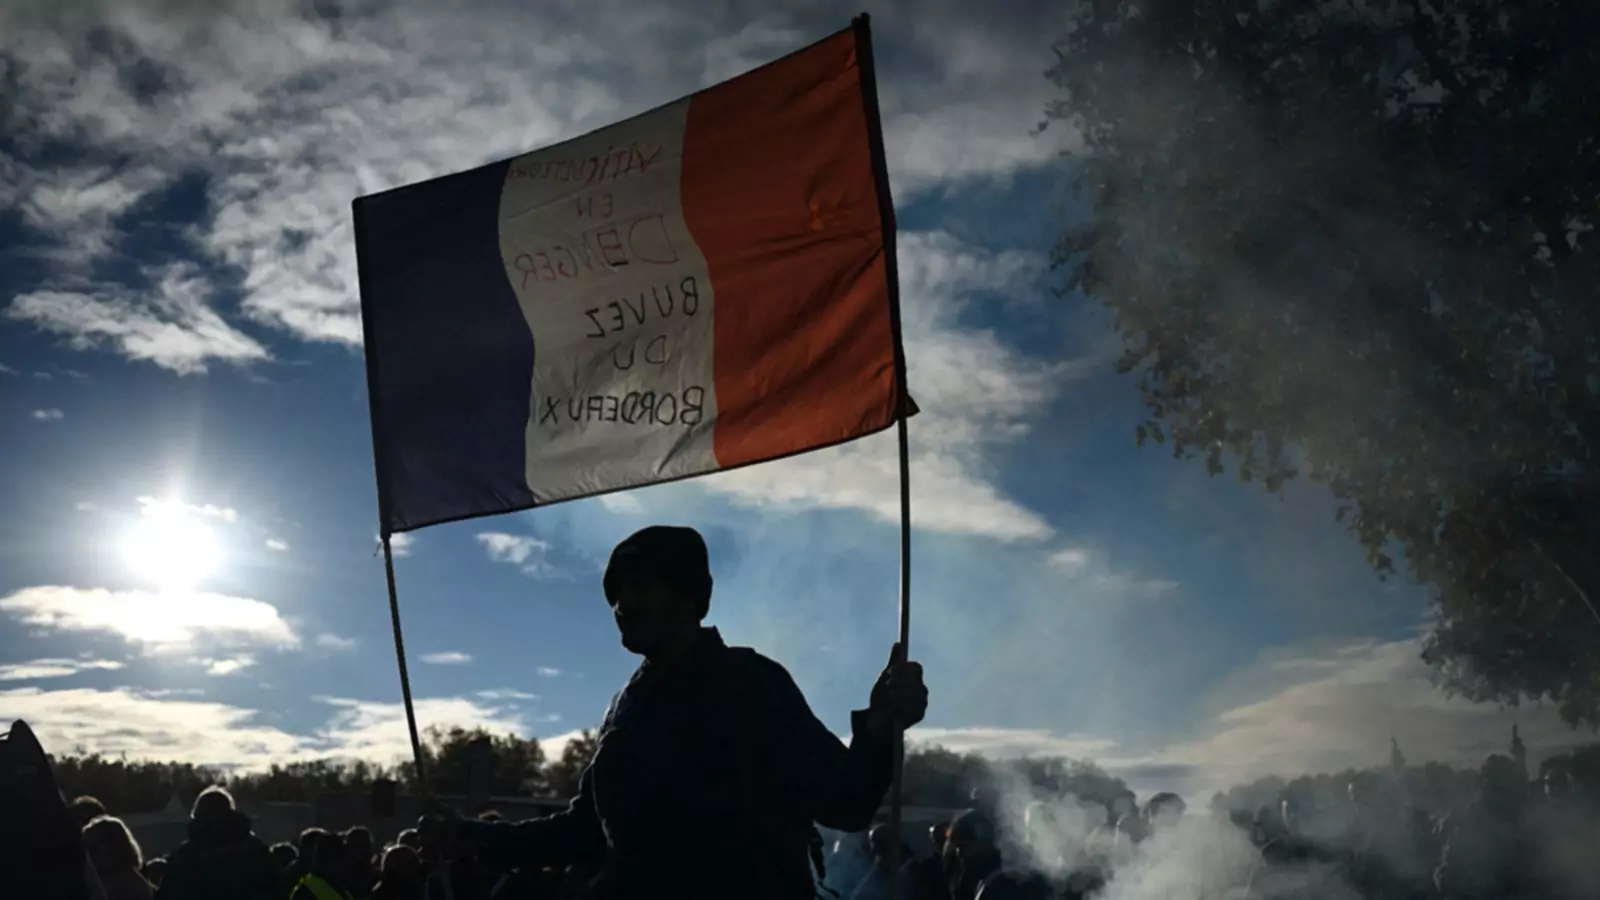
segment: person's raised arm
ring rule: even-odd
[[[813,820],[826,827],[849,832],[865,830],[880,806],[892,780],[896,734],[922,719],[927,701],[918,664],[900,661],[898,648],[874,688],[869,708],[852,712],[852,738],[848,747],[819,721],[787,671],[777,663],[763,659],[759,678],[754,679],[757,737],[772,763],[769,789],[789,797],[811,812]]]

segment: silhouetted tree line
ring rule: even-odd
[[[160,809],[176,795],[185,805],[208,785],[223,785],[245,806],[263,802],[310,802],[323,793],[369,792],[378,780],[394,780],[407,787],[414,785],[414,765],[409,761],[391,766],[364,760],[322,759],[271,765],[264,772],[108,757],[94,752],[55,756],[56,776],[67,795],[92,795],[118,813]],[[539,740],[475,729],[433,727],[425,732],[424,755],[434,790],[445,795],[468,793],[469,747],[476,740],[490,741],[490,795],[504,797],[566,798],[576,793],[578,781],[595,750],[595,734],[588,730],[567,742],[558,758],[549,759]],[[1034,758],[996,763],[977,756],[933,747],[909,750],[905,768],[905,804],[952,809],[967,806],[974,788],[1003,781],[1025,782],[1036,790],[1106,801],[1126,790],[1124,783],[1090,762],[1053,758]]]

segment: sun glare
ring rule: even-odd
[[[124,544],[124,557],[135,572],[161,590],[181,590],[195,587],[216,569],[221,557],[220,546],[212,530],[192,515],[181,501],[163,500],[144,504],[141,517],[133,526]]]

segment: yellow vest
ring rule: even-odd
[[[307,874],[300,879],[298,886],[306,889],[318,900],[351,900],[350,895],[335,888],[324,879],[312,874]]]

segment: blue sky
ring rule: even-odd
[[[0,611],[0,720],[27,716],[53,746],[248,766],[330,753],[393,760],[407,750],[380,561],[348,206],[353,196],[525,151],[597,127],[752,67],[845,25],[854,8],[732,2],[706,10],[562,0],[548,4],[396,3],[91,4],[26,4],[0,12]],[[992,754],[1059,753],[1097,758],[1144,789],[1205,790],[1246,776],[1381,762],[1394,733],[1413,756],[1468,762],[1500,743],[1515,719],[1537,753],[1574,740],[1547,710],[1476,708],[1434,692],[1415,654],[1427,598],[1418,587],[1377,582],[1318,487],[1296,484],[1280,499],[1131,442],[1140,413],[1134,382],[1111,371],[1118,344],[1096,302],[1054,296],[1045,254],[1069,215],[1072,133],[1055,127],[1036,137],[1055,22],[1047,4],[1008,2],[977,16],[955,2],[873,4],[888,152],[900,216],[902,285],[912,392],[926,412],[911,423],[915,515],[913,653],[927,665],[933,707],[917,738]],[[423,724],[480,724],[553,740],[593,723],[635,662],[618,645],[599,591],[599,569],[614,542],[648,522],[690,523],[708,535],[717,581],[711,624],[789,665],[821,717],[841,732],[885,659],[896,628],[896,495],[892,435],[689,483],[417,532],[396,562],[414,687]],[[200,582],[177,591],[148,562],[167,558],[166,574],[199,560],[208,541],[219,557]]]

